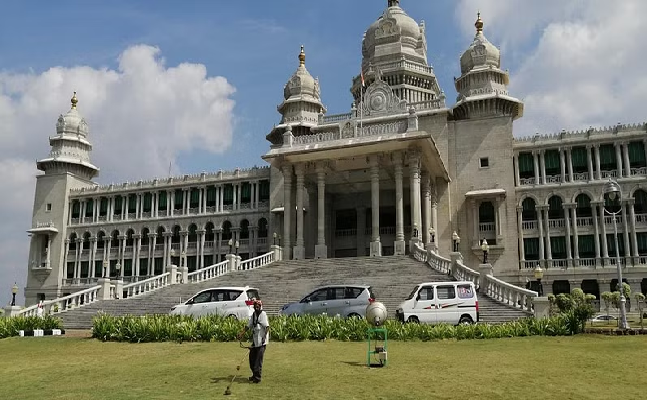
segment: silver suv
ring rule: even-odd
[[[375,300],[375,297],[370,286],[362,285],[331,285],[323,287],[317,288],[298,302],[285,305],[280,311],[280,314],[287,315],[298,314],[296,315],[313,314],[317,314],[340,315],[346,317],[365,317],[365,311],[367,306]]]

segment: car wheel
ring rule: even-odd
[[[473,321],[471,317],[467,315],[465,315],[460,318],[459,323],[461,325],[468,325],[473,324]]]
[[[414,316],[410,316],[407,320],[407,322],[412,323],[420,323],[419,319],[417,318],[419,317]]]
[[[228,315],[228,318],[231,318],[236,320],[238,319],[236,315],[232,314]]]
[[[349,318],[362,318],[361,315],[360,315],[356,313],[352,313],[347,316]]]

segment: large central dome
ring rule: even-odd
[[[424,34],[424,24],[418,24],[413,18],[409,17],[399,5],[399,0],[389,0],[387,9],[383,13],[367,30],[363,42],[362,52],[364,66],[370,63],[374,64],[386,58],[394,57],[399,59],[403,56],[407,60],[426,63],[426,46]]]

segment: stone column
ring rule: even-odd
[[[438,239],[439,235],[438,228],[438,223],[437,208],[438,204],[437,199],[437,192],[436,185],[432,183],[431,188],[431,221],[432,225],[431,225],[435,232],[434,236],[435,236],[433,243],[433,250],[437,252],[438,246]]]
[[[601,265],[600,246],[599,233],[599,229],[597,211],[597,205],[591,202],[593,222],[594,228],[594,236],[595,258],[596,258],[595,265],[599,266]]]
[[[152,276],[154,275],[155,253],[157,242],[157,236],[159,236],[155,233],[150,233],[148,234],[149,238],[149,246],[152,242],[152,247],[149,247],[149,250],[147,270],[147,276]]]
[[[522,215],[523,210],[523,206],[517,206],[517,221],[518,237],[518,241],[520,261],[523,262],[525,261],[525,253],[523,235],[523,213]]]
[[[296,217],[297,229],[296,244],[294,248],[293,259],[305,259],[304,234],[304,222],[303,218],[304,190],[305,166],[301,163],[295,165],[296,183]]]
[[[126,235],[122,235],[117,238],[119,238],[120,246],[120,254],[119,261],[121,265],[120,273],[119,276],[122,277],[124,276],[124,269],[125,271],[124,265],[125,255],[126,239]]]
[[[537,217],[538,219],[537,224],[539,232],[539,251],[540,261],[544,261],[545,260],[544,249],[545,248],[543,225],[543,210],[546,206],[536,206]]]
[[[97,240],[96,236],[90,237],[91,247],[91,251],[89,265],[89,269],[88,278],[93,278],[94,276],[95,262],[97,246]],[[49,255],[51,251],[51,238],[48,234],[48,243],[47,254],[46,265],[49,266]]]
[[[421,212],[420,179],[420,156],[417,151],[413,151],[409,155],[410,182],[411,186],[411,203],[412,229],[416,227],[419,231],[421,228]],[[420,240],[420,235],[416,238],[411,237],[416,242]]]
[[[623,162],[622,163],[621,147],[623,143],[621,142],[615,142],[614,145],[615,145],[616,163],[617,173],[616,177],[618,178],[622,178],[623,176],[623,170],[622,166]]]
[[[538,163],[539,151],[537,150],[533,150],[532,152],[534,164],[534,170],[535,180],[534,184],[536,185],[540,184],[539,161]]]
[[[431,197],[430,178],[428,172],[424,172],[422,175],[422,191],[423,195],[422,220],[422,234],[423,242],[426,246],[430,241],[430,235],[429,231],[431,226]]]
[[[562,183],[566,182],[566,168],[565,153],[564,155],[565,149],[562,147],[559,148],[560,162],[561,181]]]
[[[503,237],[502,232],[502,221],[501,216],[502,214],[501,209],[502,207],[505,203],[501,197],[497,196],[495,199],[495,221],[496,225],[495,230],[497,239],[497,243]]]
[[[316,168],[317,176],[317,194],[318,198],[317,221],[317,243],[315,247],[315,258],[327,258],[327,248],[325,240],[325,176],[326,172],[325,168],[322,164],[318,164]]]
[[[631,252],[631,246],[630,242],[628,222],[627,209],[627,205],[624,200],[622,203],[622,212],[623,234],[623,242],[625,251],[624,260],[630,260]],[[629,263],[625,264],[629,266]]]
[[[602,243],[602,248],[603,266],[609,265],[609,259],[607,242],[606,233],[606,226],[604,218],[604,203],[600,202],[599,205],[599,211],[601,231],[602,235],[601,239]]]
[[[133,235],[136,245],[136,250],[135,248],[133,259],[134,259],[133,266],[134,271],[132,271],[133,276],[135,277],[139,277],[140,275],[140,266],[141,238],[141,234],[135,234],[137,235]]]
[[[136,202],[135,219],[137,219],[141,218],[143,208],[141,202],[142,197],[141,193],[136,193]]]
[[[479,246],[481,238],[480,237],[480,231],[479,226],[480,228],[479,212],[476,200],[472,199],[470,201],[470,205],[472,213],[473,229],[472,246]]]
[[[627,142],[623,142],[622,145],[622,150],[625,167],[625,177],[630,177],[631,175],[631,168],[628,149],[629,147],[629,143]]]
[[[379,165],[379,161],[377,156],[374,155],[369,158],[371,181],[371,197],[372,219],[372,231],[370,247],[370,256],[381,256],[382,252],[380,240],[379,210],[380,200],[380,186]],[[358,227],[358,229],[364,229],[364,227]]]
[[[284,230],[283,239],[284,253],[283,255],[284,259],[288,260],[292,259],[291,236],[291,215],[292,207],[291,203],[292,189],[292,165],[285,165],[282,167],[284,182]]]
[[[638,248],[637,240],[636,223],[635,212],[634,208],[635,200],[634,198],[629,198],[626,200],[629,210],[629,214],[631,233],[632,253],[631,253],[634,258],[633,263],[635,266],[638,262],[639,255]]]
[[[47,268],[51,268],[51,257],[52,239],[52,235],[50,234],[48,234],[48,241],[46,259],[46,266]],[[96,251],[96,244],[95,246],[95,253]],[[96,236],[95,239],[96,241]]]
[[[594,147],[595,160],[596,170],[597,180],[600,180],[601,178],[600,156],[599,149],[599,143],[598,145],[597,143],[593,145]]]
[[[572,267],[573,263],[573,260],[571,248],[571,234],[570,211],[571,207],[572,209],[572,204],[563,204],[564,216],[565,221],[564,222],[565,229],[566,233],[565,237],[566,243],[566,247],[567,263],[568,267]]]
[[[544,221],[545,225],[546,249],[546,257],[548,261],[548,266],[552,265],[551,261],[552,259],[552,247],[550,239],[550,228],[549,223],[550,225],[549,207],[545,206],[544,210],[545,214],[545,218]]]
[[[573,167],[572,158],[572,149],[570,146],[566,148],[567,154],[567,165],[568,169],[569,181],[572,182],[574,181]]]
[[[394,255],[402,255],[406,254],[406,245],[404,240],[403,221],[403,174],[402,155],[399,153],[395,153],[393,159],[395,180],[396,222],[396,232],[394,246]]]
[[[577,220],[577,204],[573,204],[572,207],[572,217],[573,239],[573,249],[574,259],[579,260],[580,256],[579,255],[579,244]],[[577,266],[577,260],[575,266],[576,264]]]
[[[80,278],[81,261],[80,260],[82,252],[83,246],[83,242],[82,238],[76,238],[75,243],[76,241],[76,252],[75,250],[76,256],[75,265],[74,278]]]
[[[593,170],[592,149],[592,145],[588,144],[586,145],[587,153],[588,174],[588,179],[586,180],[590,181],[594,180]]]
[[[260,196],[260,182],[258,181],[256,181],[255,186],[255,191],[254,196],[255,194],[255,209],[257,209],[259,208]]]
[[[205,267],[204,262],[204,256],[205,236],[206,232],[203,228],[202,230],[197,231],[199,238],[198,260],[198,269],[201,269]]]
[[[515,153],[514,156],[515,179],[515,186],[519,187],[520,185],[520,180],[519,161],[519,153]]]
[[[544,184],[546,184],[546,180],[545,161],[545,150],[541,149],[539,154],[540,158],[541,179],[541,183]]]

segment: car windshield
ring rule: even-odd
[[[413,299],[416,294],[418,290],[418,286],[416,286],[412,291],[409,296],[408,296],[406,300],[410,300]]]

